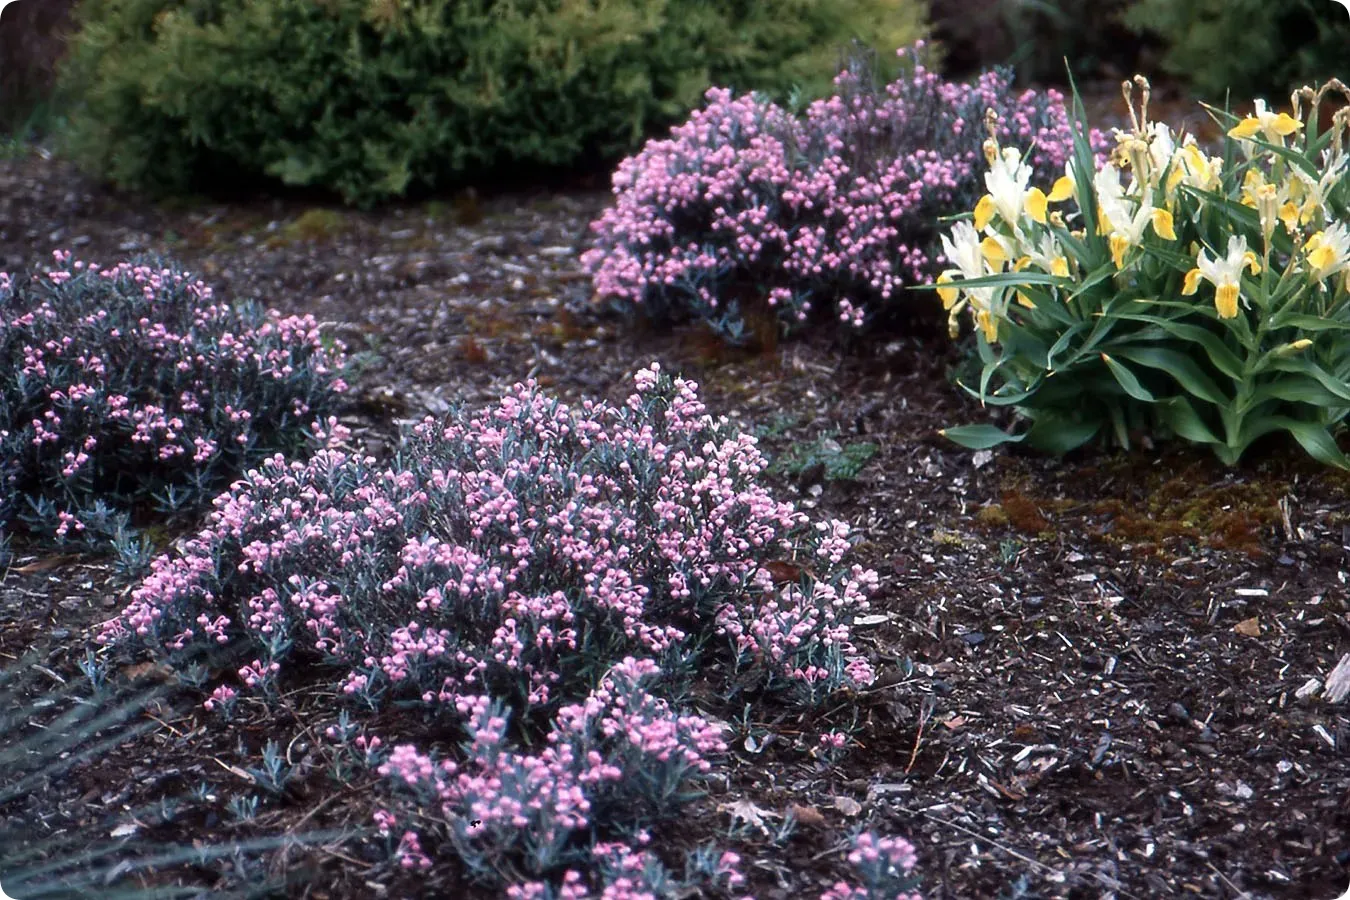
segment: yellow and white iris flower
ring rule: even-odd
[[[1268,143],[1284,147],[1284,138],[1298,131],[1302,126],[1300,121],[1287,113],[1275,113],[1268,109],[1264,100],[1258,99],[1254,101],[1255,109],[1253,115],[1246,117],[1228,132],[1228,136],[1246,141],[1259,134]]]
[[[1242,270],[1247,267],[1253,275],[1259,273],[1261,267],[1255,253],[1248,249],[1245,236],[1230,236],[1226,256],[1218,259],[1211,258],[1203,248],[1198,254],[1195,268],[1191,269],[1185,277],[1182,293],[1186,295],[1196,294],[1201,279],[1209,281],[1216,289],[1215,306],[1220,318],[1229,319],[1237,316],[1241,287]]]
[[[1336,274],[1350,269],[1350,231],[1344,223],[1338,222],[1329,227],[1312,235],[1304,246],[1311,277],[1316,281],[1321,282]]]
[[[937,290],[945,309],[949,311],[949,330],[954,336],[958,329],[957,316],[968,303],[974,311],[976,322],[990,344],[997,340],[997,322],[993,308],[1001,289],[987,287],[961,288],[946,285],[956,284],[952,276],[959,275],[964,279],[975,279],[998,273],[1002,270],[1002,262],[1007,258],[1001,243],[989,239],[981,240],[976,228],[968,222],[960,221],[953,226],[951,236],[944,234],[941,238],[944,254],[953,267],[942,272],[937,279]]]
[[[974,211],[975,227],[982,231],[987,228],[996,213],[1009,226],[1016,228],[1024,211],[1037,223],[1046,224],[1048,196],[1038,188],[1027,188],[1033,173],[1031,167],[1022,161],[1020,150],[1013,147],[999,149],[991,139],[985,143],[985,153],[991,167],[984,177],[988,193],[981,198]]]
[[[1123,268],[1127,251],[1143,243],[1145,232],[1150,224],[1157,235],[1167,240],[1176,240],[1172,215],[1167,209],[1153,207],[1145,192],[1138,197],[1127,197],[1120,183],[1119,170],[1109,164],[1100,169],[1094,180],[1098,202],[1099,232],[1108,236],[1113,260],[1118,270]],[[1134,211],[1130,209],[1131,203],[1135,205]]]

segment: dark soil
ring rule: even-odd
[[[1311,465],[1294,446],[1274,444],[1236,470],[1173,446],[1055,460],[1006,453],[974,455],[942,440],[937,429],[986,416],[946,379],[957,357],[945,338],[892,337],[843,353],[823,338],[785,343],[770,352],[721,351],[694,327],[637,334],[594,310],[576,259],[604,193],[578,192],[429,204],[371,214],[317,213],[283,200],[167,209],[96,187],[64,164],[34,155],[0,163],[0,270],[44,264],[55,247],[104,263],[144,250],[168,252],[228,296],[254,296],[285,311],[313,312],[356,350],[375,353],[358,378],[348,422],[371,452],[386,453],[400,423],[443,412],[451,401],[490,402],[529,373],[565,399],[626,397],[634,371],[654,360],[697,381],[710,412],[741,422],[780,463],[770,480],[808,509],[851,521],[867,536],[858,560],[883,575],[872,625],[858,631],[883,678],[865,694],[840,697],[812,715],[706,708],[734,726],[733,751],[688,822],[656,835],[661,851],[715,839],[742,854],[757,898],[812,897],[845,873],[846,835],[858,823],[914,840],[928,898],[1069,897],[1333,898],[1350,880],[1350,714],[1304,685],[1324,678],[1350,648],[1346,577],[1350,516],[1346,476]],[[337,700],[316,672],[313,682],[287,681],[282,715],[245,701],[235,724],[223,729],[194,692],[177,690],[133,718],[149,729],[0,808],[0,821],[33,834],[114,839],[127,859],[161,842],[202,843],[370,824],[377,778],[361,772],[340,787],[327,775],[332,747],[316,731],[332,719]],[[0,665],[25,659],[28,699],[78,677],[88,627],[114,612],[126,593],[106,559],[53,557],[22,549],[0,586]],[[132,879],[217,889],[264,875],[296,874],[284,895],[311,898],[475,896],[449,865],[413,879],[391,869],[377,840],[357,839],[202,865],[154,868]],[[247,772],[271,738],[306,772],[296,787],[242,824],[226,811],[229,797],[257,792]],[[806,741],[857,720],[856,744],[834,764],[812,756]],[[168,825],[138,810],[206,782],[211,800],[190,801]],[[395,738],[423,733],[411,713],[385,712],[371,730]],[[799,827],[779,844],[753,826],[757,811],[772,832],[791,811]],[[852,444],[876,445],[859,471],[833,464]],[[119,675],[156,684],[158,670],[141,665]]]

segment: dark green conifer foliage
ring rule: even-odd
[[[783,96],[798,86],[809,97],[827,89],[843,46],[855,36],[889,53],[923,31],[920,0],[84,0],[62,83],[73,110],[70,147],[88,167],[123,186],[181,191],[251,176],[337,192],[350,203],[361,204],[533,167],[560,168],[608,161],[636,148],[644,136],[683,118],[713,83]]]

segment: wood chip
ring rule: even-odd
[[[854,817],[861,813],[863,807],[858,802],[851,798],[846,796],[837,796],[833,798],[833,804],[835,809],[841,811],[845,816]]]
[[[1260,625],[1258,617],[1253,617],[1242,621],[1236,624],[1233,630],[1239,634],[1250,637],[1259,637],[1261,633]]]
[[[1350,653],[1346,653],[1327,677],[1324,697],[1331,702],[1335,703],[1340,701],[1350,694]]]
[[[1317,693],[1321,686],[1321,682],[1316,678],[1310,678],[1306,683],[1295,692],[1296,698],[1302,700],[1307,698]]]

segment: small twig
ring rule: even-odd
[[[1249,900],[1250,894],[1237,886],[1211,862],[1207,862],[1208,867],[1231,889],[1234,891],[1237,896],[1243,900]]]
[[[921,744],[925,723],[932,714],[934,703],[931,697],[927,697],[921,705],[917,732],[916,737],[908,763],[905,770],[907,776],[914,767]]]

